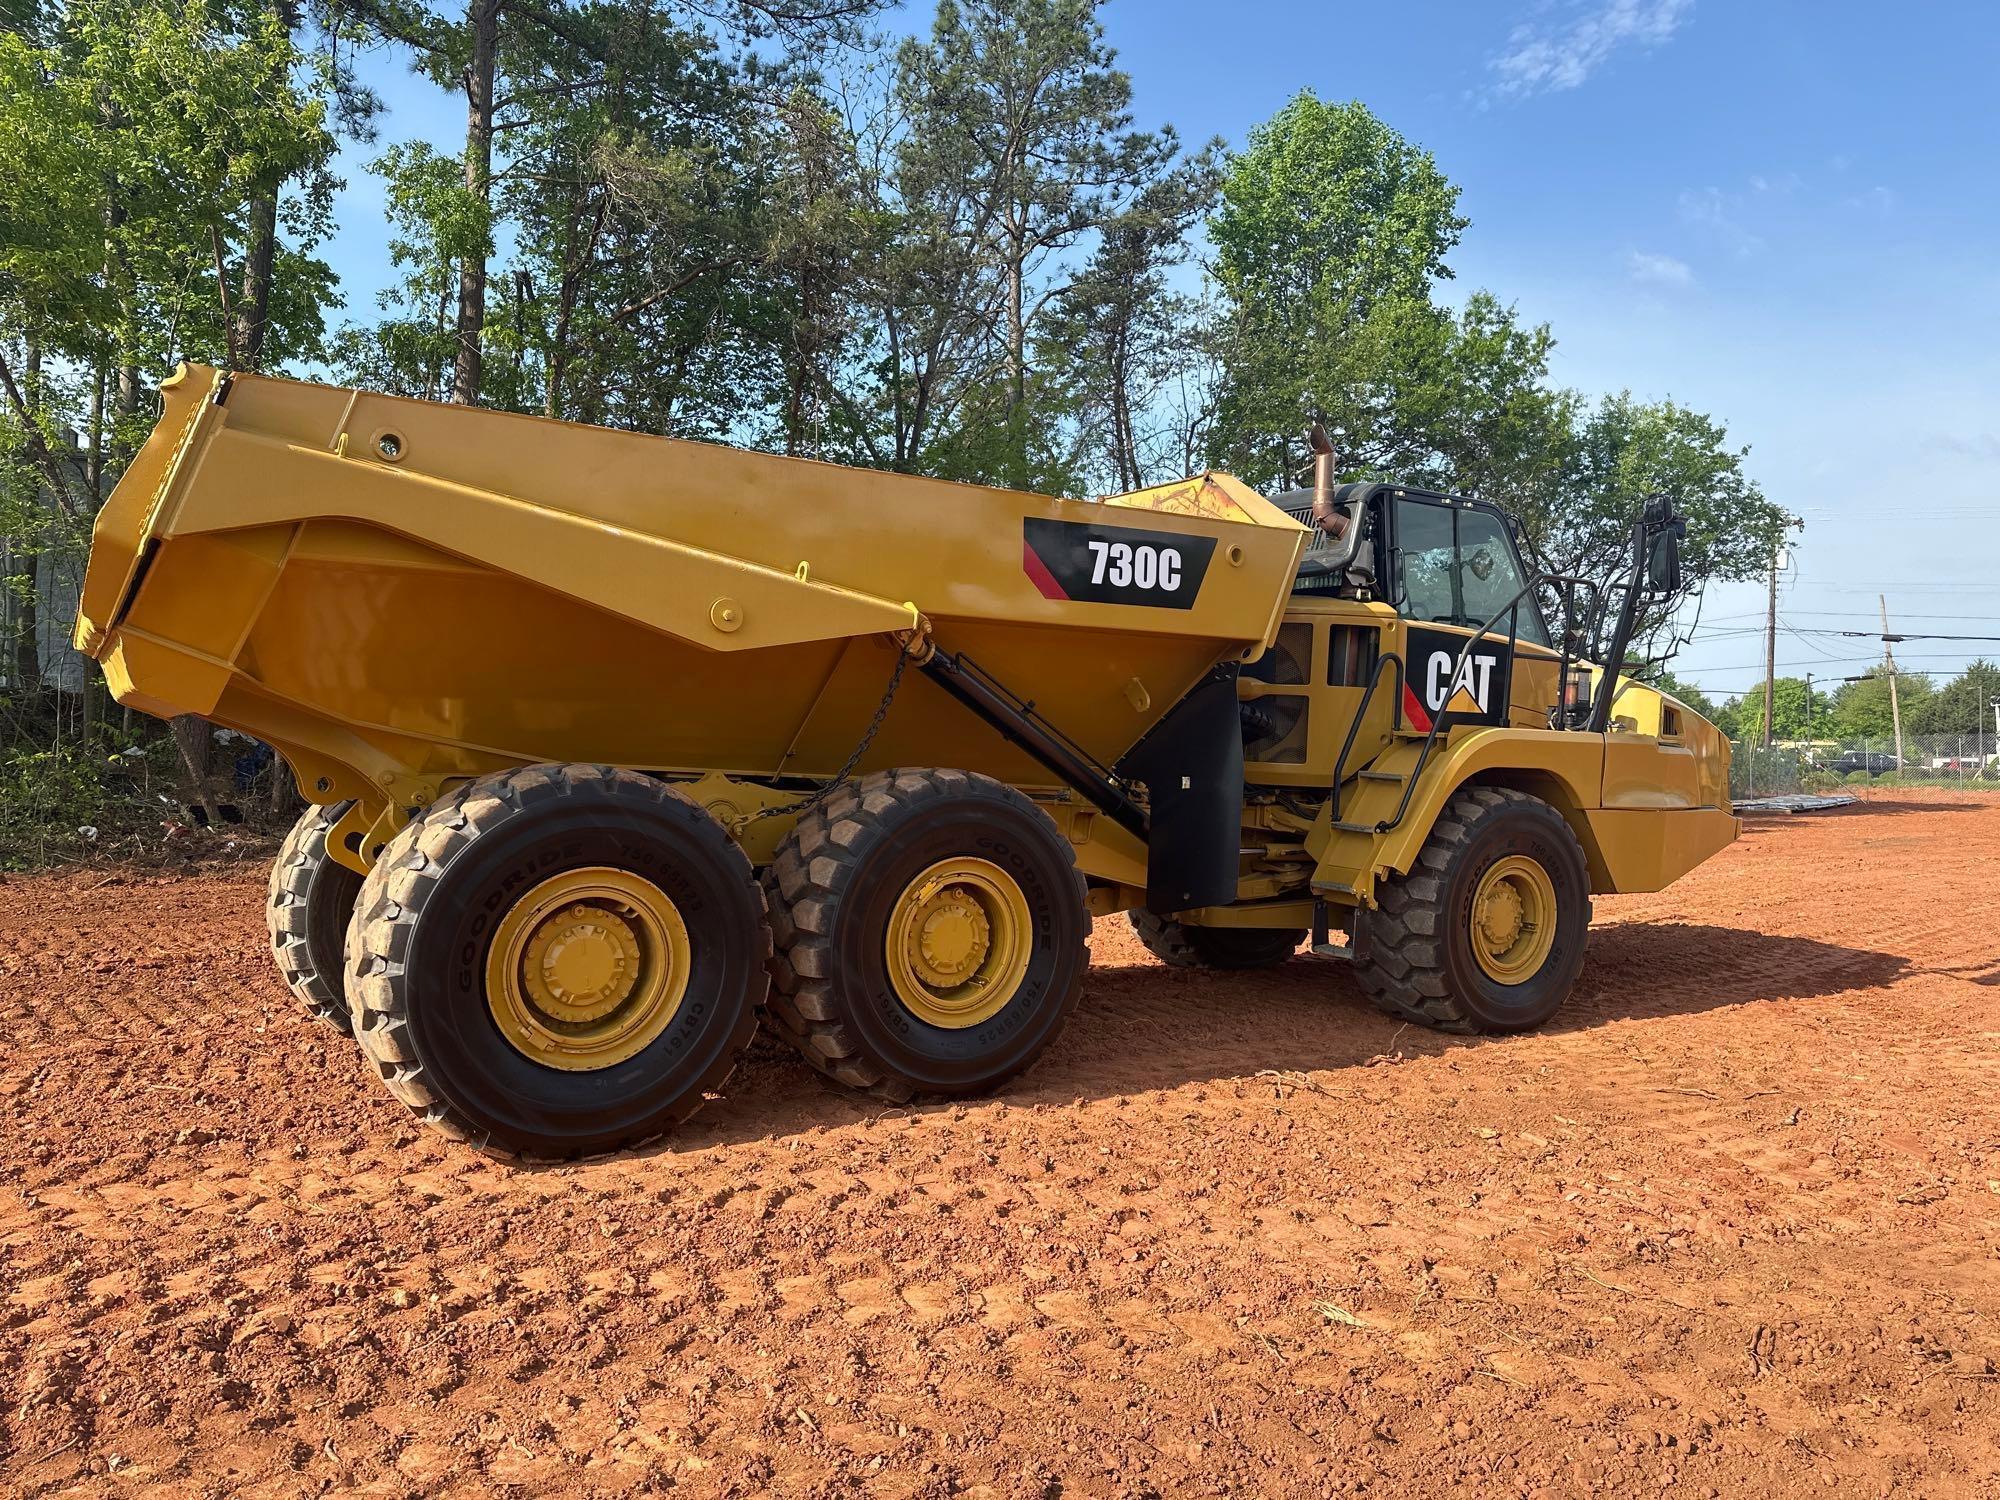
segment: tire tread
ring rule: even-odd
[[[1449,1033],[1473,1035],[1484,1029],[1451,988],[1444,969],[1444,943],[1448,940],[1445,906],[1449,890],[1449,874],[1472,841],[1476,826],[1498,810],[1539,808],[1549,813],[1552,828],[1575,849],[1580,864],[1583,851],[1566,819],[1542,800],[1511,788],[1476,786],[1459,789],[1444,807],[1408,875],[1387,877],[1378,884],[1375,908],[1361,913],[1362,949],[1355,971],[1362,988],[1376,1008],[1389,1016]],[[1592,906],[1586,894],[1584,901],[1584,924],[1591,920]]]
[[[1018,791],[983,775],[941,767],[877,771],[841,788],[800,820],[765,875],[771,910],[787,909],[772,925],[790,936],[778,944],[772,965],[773,985],[768,1007],[778,1034],[821,1074],[888,1104],[903,1104],[918,1096],[918,1089],[871,1059],[844,1019],[834,987],[834,919],[842,896],[874,844],[876,831],[897,812],[946,797],[993,801],[1027,809],[1056,843],[1067,849],[1067,842],[1049,815]],[[1071,862],[1070,873],[1079,907],[1087,901],[1086,881]]]
[[[605,764],[532,764],[493,773],[454,787],[388,842],[362,887],[347,940],[346,996],[356,1040],[387,1088],[426,1124],[499,1160],[571,1160],[581,1152],[547,1157],[511,1149],[446,1101],[434,1088],[410,1038],[409,994],[402,980],[418,913],[453,861],[483,833],[529,809],[585,788],[611,787],[620,796],[697,805],[666,782]],[[734,1032],[712,1066],[653,1127],[587,1153],[590,1157],[606,1156],[657,1138],[692,1115],[728,1078],[757,1029],[762,1000],[744,1007]],[[772,953],[764,890],[738,845],[714,820],[705,819],[718,861],[736,864],[757,905],[764,942],[762,972]]]

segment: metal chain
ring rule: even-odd
[[[838,771],[811,796],[801,803],[768,807],[741,820],[738,829],[768,817],[786,814],[802,817],[814,809],[848,780],[853,770],[868,750],[884,721],[896,694],[905,669],[913,655],[908,641],[899,642],[897,660],[884,693],[865,732]]]

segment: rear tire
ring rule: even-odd
[[[352,804],[330,806],[310,805],[284,840],[273,864],[267,890],[267,928],[275,961],[282,978],[303,1009],[321,1023],[349,1035],[351,1027],[344,991],[343,945],[353,908],[365,877],[332,859],[325,848],[326,834]]]
[[[1549,804],[1510,788],[1470,787],[1456,793],[1440,815],[1410,872],[1378,882],[1375,907],[1356,916],[1357,977],[1375,1005],[1389,1014],[1452,1033],[1505,1033],[1531,1029],[1547,1021],[1566,999],[1582,967],[1592,910],[1586,857],[1566,819]]]
[[[752,1036],[768,984],[770,941],[762,892],[740,847],[706,811],[658,780],[600,765],[537,765],[488,776],[451,792],[391,841],[364,884],[350,933],[347,990],[361,1047],[391,1091],[426,1123],[499,1156],[557,1159],[605,1153],[652,1139],[691,1115],[725,1081]]]
[[[1309,935],[1306,929],[1226,928],[1185,924],[1136,908],[1126,913],[1132,927],[1146,948],[1168,966],[1244,970],[1272,967],[1288,961]]]
[[[876,772],[838,790],[800,820],[765,876],[776,942],[770,1010],[778,1033],[823,1074],[883,1100],[900,1103],[918,1095],[961,1096],[992,1089],[1027,1068],[1058,1035],[1077,1002],[1088,961],[1085,884],[1067,842],[1048,815],[1017,791],[987,777],[953,769]]]

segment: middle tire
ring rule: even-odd
[[[991,1089],[1025,1069],[1055,1039],[1077,1002],[1088,960],[1085,884],[1067,842],[1048,815],[1022,794],[988,777],[954,769],[876,772],[836,791],[799,821],[766,874],[776,947],[770,1008],[780,1033],[821,1073],[893,1103],[921,1095],[961,1096]]]
[[[1309,935],[1307,929],[1232,928],[1189,925],[1135,907],[1126,913],[1132,927],[1146,949],[1170,967],[1206,967],[1230,970],[1245,970],[1272,967],[1290,960]]]

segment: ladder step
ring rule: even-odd
[[[1377,831],[1375,822],[1362,823],[1344,820],[1340,820],[1333,823],[1333,828],[1338,831],[1343,832],[1367,834],[1373,836]]]
[[[1336,881],[1314,881],[1312,887],[1315,892],[1323,892],[1344,895],[1358,898],[1358,891],[1351,885]]]
[[[1406,779],[1403,773],[1387,770],[1372,768],[1365,768],[1358,772],[1358,776],[1363,779],[1400,784]]]
[[[1352,945],[1340,945],[1330,943],[1314,944],[1310,950],[1313,955],[1323,958],[1344,961],[1353,961],[1355,954]]]

